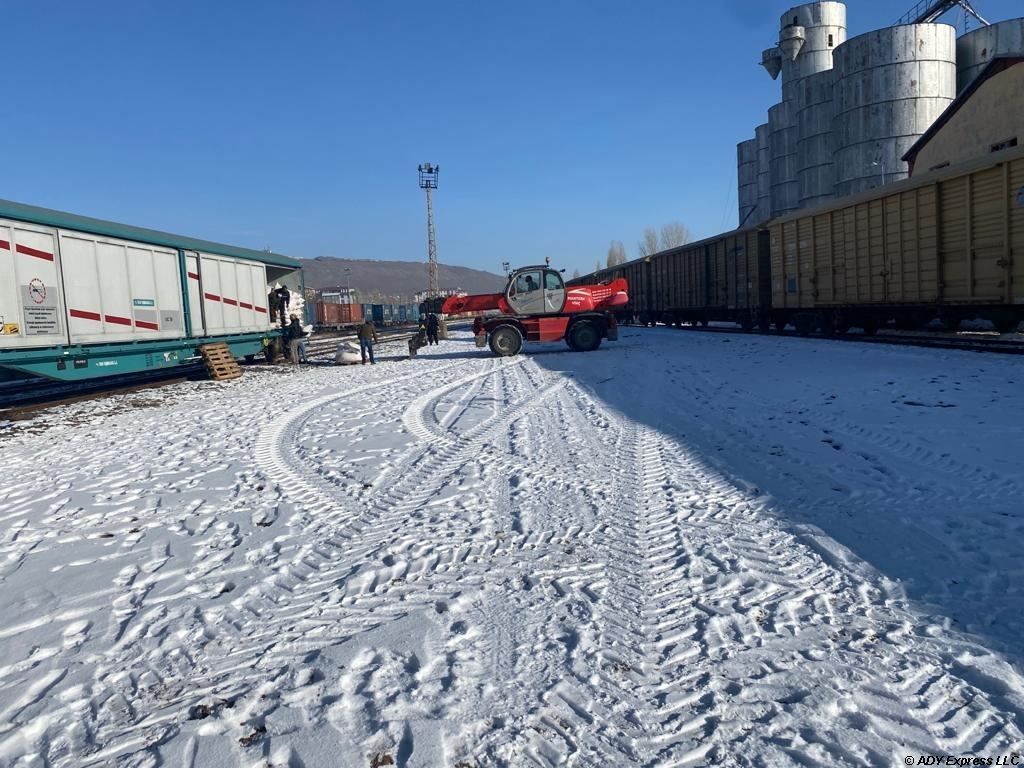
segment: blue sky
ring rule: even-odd
[[[569,269],[587,270],[605,256],[610,239],[623,240],[631,257],[644,227],[682,220],[699,238],[736,226],[735,144],[751,136],[780,91],[758,64],[761,49],[773,45],[785,3],[744,0],[718,2],[575,0],[536,2],[320,2],[111,0],[97,3],[37,1],[5,7],[5,158],[0,197],[298,256],[426,260],[425,204],[416,179],[416,164],[429,160],[442,166],[436,208],[440,261],[498,271],[502,262],[533,263],[544,256]],[[912,0],[849,0],[850,36],[892,23]],[[1022,15],[1019,0],[976,0],[977,9],[994,21]]]

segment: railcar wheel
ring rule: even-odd
[[[1012,312],[996,312],[990,314],[987,319],[991,322],[996,331],[1002,334],[1015,332],[1020,323],[1020,319]]]
[[[793,319],[793,323],[799,335],[804,336],[809,336],[818,326],[818,318],[812,313],[799,313]]]
[[[509,325],[500,325],[491,332],[490,337],[489,345],[493,353],[498,356],[514,356],[520,353],[523,345],[523,338],[521,333],[515,326]]]
[[[570,332],[571,338],[570,346],[576,351],[580,351],[584,352],[596,350],[600,345],[601,341],[601,337],[596,327],[591,322],[583,321],[575,324]]]

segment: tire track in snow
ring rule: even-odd
[[[474,755],[487,764],[586,765],[632,764],[653,766],[694,765],[729,759],[746,765],[737,752],[791,761],[805,754],[824,761],[887,763],[903,750],[1008,749],[1020,744],[1019,704],[990,683],[979,688],[943,674],[927,688],[957,693],[958,706],[940,706],[935,696],[925,705],[874,670],[880,656],[890,669],[913,665],[903,659],[932,658],[923,670],[955,669],[957,653],[905,629],[914,617],[890,606],[901,601],[834,544],[812,547],[783,530],[758,502],[688,456],[685,447],[649,429],[619,424],[619,455],[624,458],[609,500],[610,524],[596,531],[607,536],[605,563],[594,568],[603,584],[593,609],[577,616],[576,638],[592,630],[596,613],[600,654],[576,653],[560,667],[536,645],[518,656],[526,659],[517,671],[497,669],[503,703],[521,678],[538,682],[537,704],[520,704],[525,713],[506,719],[517,727],[486,735]],[[566,635],[559,624],[565,606],[572,603],[577,567],[563,565],[558,588],[530,603],[513,592],[516,619],[493,617],[489,623],[522,623],[522,637],[549,639]],[[824,676],[837,659],[844,678],[835,685],[821,685],[813,670]],[[558,434],[580,434],[580,424],[563,419]],[[608,453],[608,445],[593,445],[586,457]],[[1018,679],[1004,662],[999,669]]]
[[[483,572],[499,544],[493,537],[437,535],[424,544],[419,530],[416,536],[401,536],[397,532],[461,467],[472,463],[491,436],[562,388],[562,381],[548,377],[546,391],[526,390],[522,382],[509,385],[508,392],[520,395],[511,405],[455,439],[434,439],[428,446],[415,448],[408,463],[412,471],[390,486],[368,495],[358,525],[341,515],[326,522],[309,500],[329,501],[329,486],[314,473],[299,478],[285,477],[278,471],[292,462],[280,451],[265,465],[286,491],[300,492],[306,519],[315,520],[316,543],[300,546],[297,556],[283,562],[276,575],[232,602],[230,609],[218,613],[216,645],[225,650],[222,655],[208,642],[205,663],[187,673],[195,693],[171,707],[179,712],[204,700],[233,701],[251,708],[252,680],[281,677],[295,657],[399,619],[418,609],[430,609],[473,585],[472,569]],[[284,441],[292,440],[300,428],[301,415],[289,414],[266,431]],[[128,749],[138,733],[152,727],[156,715],[139,721],[112,750]],[[269,705],[256,707],[239,727],[254,727],[279,705],[275,696]],[[335,398],[336,394],[312,400],[302,411],[308,413]],[[312,532],[309,528],[290,537],[307,538]],[[429,581],[436,575],[440,582],[436,590]],[[525,537],[514,546],[531,546]]]

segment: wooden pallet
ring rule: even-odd
[[[234,379],[241,377],[242,371],[237,361],[231,352],[227,344],[223,343],[201,345],[199,349],[211,379],[217,381]]]

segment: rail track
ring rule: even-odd
[[[116,394],[123,394],[178,383],[204,375],[204,369],[200,364],[157,373],[130,374],[113,380],[104,379],[84,382],[68,382],[29,380],[0,383],[0,420],[15,420],[40,409]]]
[[[201,363],[168,370],[140,373],[80,382],[65,382],[35,379],[0,382],[0,420],[18,420],[42,409],[88,400],[164,386],[205,377],[205,369]],[[307,344],[307,353],[314,362],[322,363],[332,358],[338,343],[356,338],[354,331],[317,333]],[[382,344],[406,341],[415,334],[414,325],[377,330]],[[459,328],[469,321],[456,321],[448,324],[450,328]],[[258,362],[252,365],[264,365]]]

